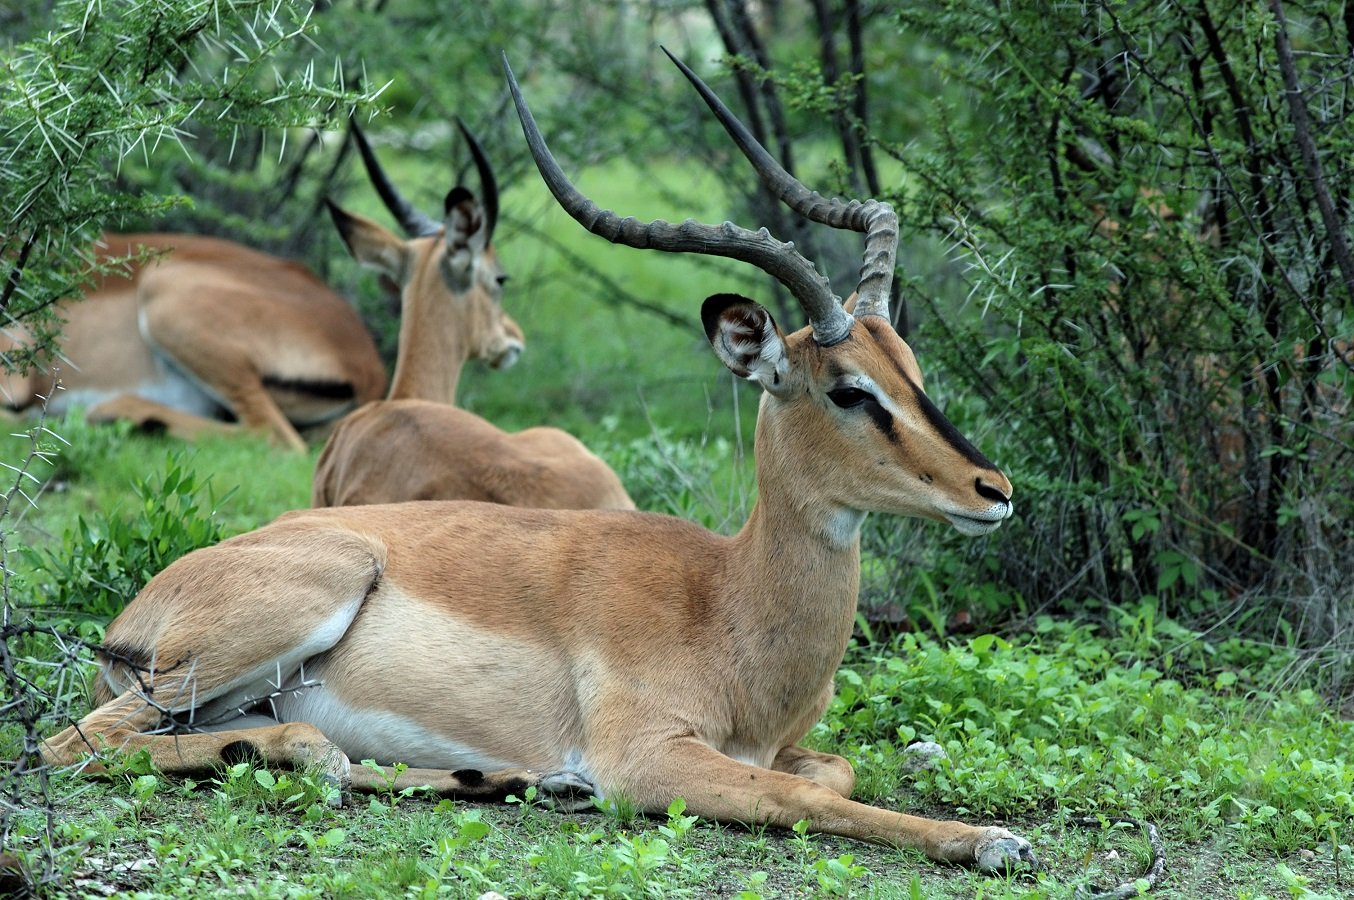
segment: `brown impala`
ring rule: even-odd
[[[159,427],[181,438],[248,428],[267,434],[280,445],[302,450],[305,444],[297,430],[327,425],[367,401],[380,397],[386,386],[385,371],[372,338],[351,306],[303,266],[219,238],[162,234],[105,234],[94,248],[95,257],[104,260],[145,257],[100,278],[82,301],[64,303],[58,313],[66,320],[57,355],[46,368],[26,376],[5,378],[5,402],[17,410],[33,407],[49,396],[48,411],[58,415],[81,405],[93,421],[129,420],[142,427]],[[27,342],[20,332],[0,339],[10,345]],[[64,390],[52,391],[58,377]]]
[[[335,222],[354,257],[402,286],[402,307],[398,357],[388,399],[369,403],[346,417],[332,433],[318,461],[312,492],[313,506],[338,506],[422,500],[477,500],[543,508],[635,508],[614,472],[571,435],[556,428],[538,427],[511,434],[455,405],[456,388],[464,363],[474,356],[497,368],[511,366],[523,348],[521,329],[501,310],[501,294],[506,276],[491,245],[498,212],[497,182],[477,139],[461,124],[485,196],[482,204],[463,186],[447,194],[445,220],[440,223],[417,213],[389,181],[361,131],[354,124],[353,137],[375,188],[410,239],[403,240],[374,222],[329,205]]]
[[[1035,862],[1029,842],[1003,829],[913,817],[851,801],[854,773],[846,759],[798,746],[827,705],[853,623],[859,580],[859,529],[866,512],[905,514],[948,523],[966,535],[988,534],[1011,514],[1010,483],[927,399],[913,354],[890,326],[887,303],[896,247],[896,218],[886,203],[825,201],[781,170],[693,73],[681,66],[739,146],[788,205],[814,220],[866,233],[866,252],[854,315],[847,311],[812,265],[789,245],[733,225],[643,223],[599,209],[568,184],[546,147],[509,71],[509,81],[537,165],[560,203],[592,232],[630,246],[712,254],[752,262],[781,281],[801,303],[811,325],[787,337],[758,303],[727,293],[706,299],[701,313],[714,353],[730,370],[764,388],[757,428],[758,502],[741,532],[726,538],[679,519],[639,512],[534,510],[477,503],[424,503],[303,511],[179,560],[153,580],[108,629],[96,710],[46,746],[52,762],[74,762],[94,746],[145,748],[165,772],[200,771],[244,750],[278,761],[317,764],[356,789],[384,789],[387,781],[349,758],[414,765],[395,782],[470,797],[535,786],[563,797],[577,791],[626,796],[645,811],[660,812],[678,795],[692,812],[711,819],[788,826],[806,818],[819,831],[920,849],[933,858],[1000,870]]]

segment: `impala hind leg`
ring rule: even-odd
[[[248,753],[291,765],[317,765],[346,788],[349,763],[336,746],[311,724],[291,723],[249,728],[260,720],[245,713],[267,709],[276,696],[324,687],[306,678],[306,663],[339,643],[378,582],[385,565],[385,548],[371,537],[339,529],[299,527],[284,519],[270,526],[188,554],[157,574],[107,629],[96,692],[102,703],[77,724],[44,742],[43,755],[52,764],[71,764],[108,750],[146,750],[162,772],[195,773]],[[198,734],[202,726],[219,730]],[[194,733],[167,734],[170,729]]]
[[[206,435],[226,435],[239,433],[239,426],[198,415],[128,392],[106,400],[89,409],[86,413],[86,420],[97,424],[128,420],[137,430],[163,432],[180,439],[191,441]]]
[[[291,723],[216,732],[180,734],[151,733],[165,724],[165,714],[139,691],[128,691],[90,713],[83,720],[44,742],[40,751],[49,765],[83,765],[83,771],[97,774],[105,771],[104,751],[114,749],[126,752],[146,751],[157,769],[166,774],[189,775],[206,773],[245,757],[256,757],[297,768],[314,767],[346,793],[349,783],[349,764],[346,756],[315,727],[307,723]]]
[[[854,769],[847,760],[839,756],[792,745],[784,748],[778,753],[770,768],[774,770],[800,776],[830,789],[845,798],[849,798],[854,788],[855,780]]]
[[[249,341],[241,338],[241,333],[259,327],[260,323],[240,323],[214,319],[221,309],[212,312],[191,307],[164,307],[151,298],[143,302],[144,333],[154,353],[180,372],[185,373],[230,410],[242,427],[268,433],[275,442],[295,450],[304,450],[307,446],[265,386],[258,363],[248,352]],[[209,313],[210,318],[200,319],[199,313]]]
[[[938,821],[880,809],[846,799],[837,791],[804,777],[735,761],[692,737],[672,739],[641,760],[621,760],[620,778],[604,779],[604,787],[636,799],[646,812],[662,813],[674,797],[684,797],[687,812],[720,821],[770,824],[788,828],[802,820],[809,820],[812,830],[871,842],[918,849],[934,860],[975,866],[992,872],[1037,866],[1037,861],[1028,841],[1000,827],[975,827],[956,821]]]

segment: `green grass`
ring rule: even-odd
[[[809,834],[689,821],[680,811],[651,820],[618,812],[560,815],[528,802],[504,805],[457,803],[416,796],[359,797],[350,809],[327,804],[327,788],[305,773],[269,772],[238,765],[201,784],[163,777],[133,759],[108,782],[63,775],[56,780],[66,891],[73,897],[116,890],[129,896],[161,897],[232,893],[263,897],[477,896],[486,888],[517,896],[1070,897],[1078,884],[1130,880],[1143,870],[1149,850],[1136,829],[1077,827],[1077,815],[1144,818],[1157,823],[1166,841],[1170,873],[1154,895],[1168,898],[1343,896],[1354,890],[1354,767],[1348,757],[1354,730],[1309,690],[1275,690],[1288,655],[1231,639],[1213,642],[1155,619],[1150,603],[1098,628],[1040,618],[1028,633],[951,641],[913,634],[853,648],[838,679],[838,695],[809,740],[850,758],[859,770],[858,797],[876,805],[974,822],[1005,824],[1032,839],[1046,867],[1038,876],[997,878],[931,863],[918,855]],[[57,427],[73,445],[56,469],[66,489],[45,495],[18,532],[28,543],[51,546],[81,517],[100,534],[125,519],[131,534],[165,535],[205,518],[229,534],[304,501],[311,459],[249,440],[186,445],[65,422]],[[707,454],[695,443],[672,440],[667,463],[634,450],[613,460],[632,482],[647,471],[655,503],[675,502],[696,519],[727,514],[706,504],[727,504],[697,477],[685,488],[671,471],[701,465]],[[950,758],[931,771],[909,772],[900,750],[916,738],[940,742]],[[20,553],[16,585],[21,600],[39,604],[57,589]],[[21,817],[15,847],[31,847],[39,821]],[[130,484],[157,486],[165,500],[151,511]],[[100,625],[86,622],[86,636],[97,640]]]

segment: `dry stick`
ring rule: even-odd
[[[1147,890],[1154,888],[1164,871],[1165,859],[1164,846],[1156,826],[1148,821],[1129,818],[1112,818],[1105,820],[1095,816],[1073,818],[1072,823],[1084,827],[1100,827],[1104,825],[1130,824],[1140,828],[1145,832],[1152,850],[1152,858],[1144,874],[1137,879],[1123,883],[1113,888],[1102,888],[1084,885],[1076,887],[1075,896],[1079,900],[1126,900],[1140,896],[1139,882],[1147,881]]]

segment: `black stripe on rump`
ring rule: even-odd
[[[355,388],[349,381],[315,380],[300,378],[285,378],[273,375],[263,375],[262,382],[266,387],[298,393],[326,399],[350,400],[355,398]]]

